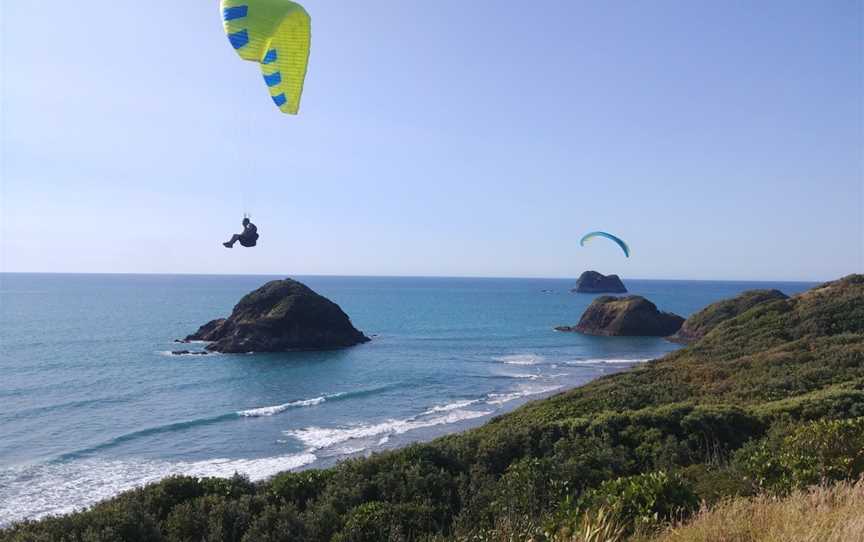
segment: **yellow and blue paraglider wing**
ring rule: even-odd
[[[274,36],[264,57],[261,62],[264,79],[270,90],[271,98],[283,113],[297,114],[303,89],[307,69],[311,37],[311,23],[308,14],[298,6],[299,9],[290,11],[282,21]]]
[[[221,0],[221,7],[225,31],[232,46],[242,59],[261,63],[264,79],[274,103],[285,113],[296,114],[298,110],[308,63],[311,40],[311,18],[301,5],[287,0]]]
[[[248,61],[260,62],[266,52],[266,48],[285,11],[285,6],[277,0],[221,0],[221,6],[224,29],[231,45],[241,58]]]
[[[580,241],[580,245],[583,246],[589,241],[596,238],[603,238],[611,240],[619,246],[627,257],[629,258],[630,254],[630,250],[628,245],[623,240],[616,236],[606,232],[597,231],[586,234]]]

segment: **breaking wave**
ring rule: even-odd
[[[486,416],[493,413],[489,411],[472,411],[454,409],[441,416],[432,417],[425,415],[421,415],[406,419],[398,420],[392,419],[373,424],[362,424],[332,428],[326,428],[314,426],[296,430],[284,431],[286,435],[295,438],[309,447],[312,451],[344,443],[349,441],[370,439],[380,442],[393,435],[397,435],[418,429],[450,424]]]
[[[557,385],[555,386],[551,386],[539,388],[530,388],[504,393],[489,393],[485,402],[492,405],[501,405],[508,402],[530,396],[552,392],[562,388],[563,386]]]
[[[630,364],[643,363],[649,361],[654,358],[628,359],[607,359],[602,358],[598,359],[591,359],[571,361],[564,361],[563,364],[572,366],[589,365],[618,364]]]
[[[299,400],[278,405],[242,410],[237,412],[238,416],[249,417],[272,416],[290,409],[317,405],[323,403],[328,400],[343,397],[345,393],[335,393],[337,394],[325,395],[309,399]]]
[[[88,459],[72,462],[57,462],[0,471],[0,526],[30,518],[35,519],[49,515],[66,513],[89,506],[122,492],[151,483],[173,475],[183,475],[199,477],[232,477],[235,472],[249,476],[253,481],[266,479],[282,471],[296,469],[314,462],[317,456],[308,452],[295,454],[251,459],[230,459],[222,458],[183,462]]]
[[[435,406],[424,412],[421,416],[443,412],[448,412],[454,410],[460,409],[471,405],[476,404],[482,401],[481,399],[474,399],[472,400],[468,400],[460,401],[445,405]]]
[[[362,397],[383,392],[400,387],[400,384],[388,384],[382,386],[367,388],[346,392],[342,392],[327,394],[317,397],[292,401],[277,405],[260,407],[238,411],[236,414],[242,417],[252,417],[271,416],[296,408],[318,405],[327,401],[339,400]]]
[[[511,365],[521,365],[525,366],[536,365],[543,362],[545,359],[542,355],[528,354],[517,354],[515,355],[511,355],[496,357],[493,360]]]

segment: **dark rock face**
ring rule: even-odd
[[[270,352],[343,348],[367,342],[371,340],[352,325],[349,318],[338,305],[318,294],[300,282],[289,279],[270,282],[242,298],[228,318],[214,320],[204,325],[195,333],[186,337],[185,341],[209,341],[206,350],[227,353]]]
[[[674,342],[687,343],[695,342],[700,339],[713,329],[725,321],[732,319],[763,303],[787,299],[786,295],[775,289],[763,289],[746,291],[733,298],[714,303],[689,317],[678,332],[668,339]]]
[[[578,325],[570,327],[564,326],[555,329],[562,331],[575,331],[591,335],[610,336],[668,336],[679,330],[684,321],[683,317],[670,313],[660,312],[652,302],[640,296],[615,297],[611,296],[601,296],[594,300],[582,316]]]
[[[203,338],[204,337],[209,337],[215,335],[217,330],[226,322],[226,318],[219,318],[211,321],[201,326],[195,334],[187,336],[186,338],[177,342],[182,342],[186,343],[192,341],[212,341],[217,339]]]
[[[587,271],[582,273],[577,282],[577,286],[570,291],[580,293],[626,293],[627,290],[620,278],[616,274],[606,276],[594,271]]]

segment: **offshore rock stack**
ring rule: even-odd
[[[207,351],[227,353],[271,352],[344,348],[368,342],[369,338],[354,327],[349,318],[338,305],[295,280],[285,279],[270,282],[242,298],[228,318],[214,320],[204,325],[195,333],[180,342],[205,341],[211,343],[206,346]]]

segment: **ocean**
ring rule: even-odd
[[[0,524],[71,511],[168,475],[229,476],[238,471],[258,481],[286,469],[314,468],[476,426],[525,402],[553,394],[680,348],[660,338],[604,338],[552,331],[556,325],[574,325],[595,295],[569,293],[575,279],[520,279],[339,277],[294,277],[340,305],[358,328],[374,339],[370,343],[344,350],[274,354],[175,356],[169,351],[203,346],[172,343],[213,318],[227,316],[240,297],[275,277],[249,276],[0,274]],[[813,286],[809,283],[624,280],[630,291],[685,317],[710,303],[752,288],[777,288],[790,295]]]

